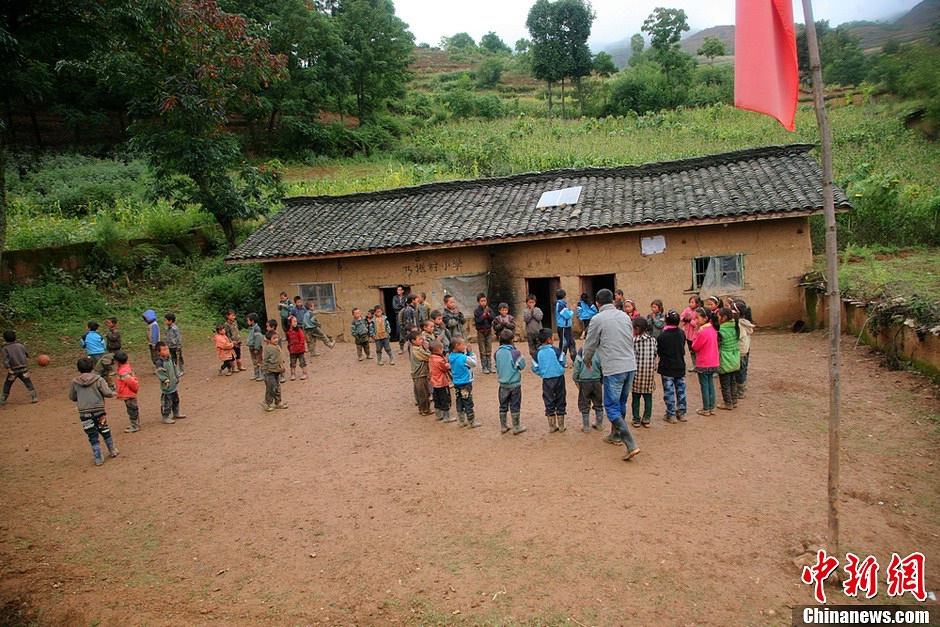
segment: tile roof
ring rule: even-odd
[[[772,217],[820,212],[823,205],[820,165],[808,153],[811,143],[756,148],[668,162],[606,168],[567,169],[486,179],[441,182],[382,191],[338,196],[298,197],[286,199],[284,208],[244,241],[227,258],[228,262],[361,255],[385,251],[513,240],[518,241],[562,234],[583,234],[626,229]],[[535,209],[542,192],[572,186],[584,187],[576,205]],[[851,207],[842,190],[834,190],[837,210]]]

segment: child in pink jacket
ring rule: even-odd
[[[719,363],[719,352],[717,331],[705,309],[699,307],[695,312],[695,319],[697,330],[692,343],[692,348],[696,356],[695,370],[697,371],[702,394],[703,408],[696,411],[701,415],[713,415],[716,403],[714,376],[718,371]]]

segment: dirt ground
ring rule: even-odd
[[[248,374],[217,378],[212,344],[190,340],[181,397],[188,418],[173,425],[160,425],[155,377],[141,374],[142,432],[126,435],[123,404],[111,402],[108,409],[121,455],[97,469],[66,391],[72,368],[57,365],[33,371],[42,401],[32,406],[19,382],[0,417],[7,435],[0,443],[0,623],[53,625],[344,624],[789,624],[791,605],[813,602],[793,559],[826,530],[827,361],[824,335],[763,332],[754,337],[748,396],[736,411],[669,426],[658,389],[652,427],[635,433],[642,452],[634,462],[621,462],[622,449],[602,443],[600,433],[583,434],[572,419],[564,434],[550,434],[541,411],[540,382],[530,371],[524,376],[522,436],[499,435],[495,376],[478,375],[474,395],[485,427],[470,431],[419,416],[412,402],[408,367],[357,363],[348,343],[313,360],[312,379],[283,386],[290,411],[261,412],[262,384],[248,381]],[[843,375],[842,550],[876,556],[881,564],[879,602],[887,602],[883,577],[891,552],[926,554],[928,591],[938,586],[940,490],[937,474],[940,410],[937,388],[918,375],[881,369],[877,356],[846,337]],[[701,401],[697,383],[688,381],[691,410]],[[576,388],[568,380],[568,408],[576,406]],[[143,355],[131,355],[138,370],[145,373]],[[833,588],[830,602],[847,600]]]

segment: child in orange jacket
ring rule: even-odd
[[[114,361],[117,365],[116,394],[118,399],[124,401],[130,424],[123,432],[127,433],[133,433],[140,430],[139,421],[139,410],[137,396],[139,389],[139,382],[128,361],[127,353],[120,350],[114,353]]]
[[[230,376],[233,372],[235,360],[234,344],[227,335],[225,327],[221,324],[216,324],[214,340],[218,356],[222,363],[219,370],[219,375],[225,374],[225,376]]]
[[[430,380],[432,388],[432,394],[435,410],[436,419],[445,422],[456,422],[456,417],[451,417],[449,412],[451,405],[450,385],[452,381],[451,372],[451,367],[448,361],[443,355],[443,343],[437,340],[430,342],[431,355],[429,359]]]

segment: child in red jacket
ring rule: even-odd
[[[451,367],[448,361],[443,355],[443,344],[436,340],[430,343],[431,355],[429,359],[430,380],[432,388],[432,395],[435,408],[435,414],[438,421],[449,422],[457,421],[455,417],[451,417],[449,412],[451,405],[450,385],[452,381],[451,372]]]
[[[300,377],[301,381],[307,379],[307,364],[305,358],[307,347],[304,331],[298,324],[297,320],[293,315],[288,318],[289,327],[286,332],[290,362],[290,380],[296,380],[296,367],[299,363],[302,373]]]
[[[140,430],[139,421],[139,411],[137,397],[139,382],[128,361],[128,354],[123,351],[116,351],[114,355],[114,361],[117,365],[116,393],[117,398],[124,401],[130,424],[123,432],[127,433],[133,433]]]

